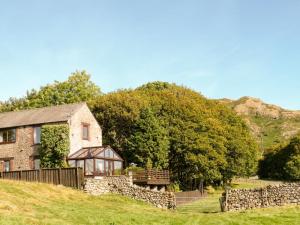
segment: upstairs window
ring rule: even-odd
[[[82,124],[82,139],[85,140],[89,140],[89,129],[90,125],[88,124]]]
[[[41,142],[41,127],[34,127],[34,144],[40,144]]]
[[[16,129],[7,129],[3,130],[0,130],[0,143],[12,143],[16,142]]]

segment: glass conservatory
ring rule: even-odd
[[[109,146],[105,147],[96,147],[84,148],[72,154],[68,158],[68,162],[70,167],[80,167],[84,169],[85,176],[103,176],[120,175],[122,171],[123,167],[123,159]]]

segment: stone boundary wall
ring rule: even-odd
[[[249,189],[235,189],[226,191],[222,196],[220,200],[222,211],[234,211],[251,209],[256,208],[262,208],[279,206],[290,205],[300,205],[300,183],[286,183],[288,184],[276,185],[270,185],[263,188]]]
[[[141,200],[152,204],[157,207],[161,208],[174,209],[176,208],[176,202],[174,193],[170,192],[163,192],[152,190],[147,189],[133,184],[130,178],[125,176],[113,176],[109,177],[87,178],[85,184],[84,191],[92,195],[101,195],[111,193],[119,194],[130,197],[137,200]]]

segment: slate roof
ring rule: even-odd
[[[8,112],[0,113],[0,128],[8,128],[24,126],[31,125],[35,125],[51,123],[60,122],[67,122],[70,118],[72,116],[82,107],[87,103],[77,103],[75,104],[71,104],[56,106],[34,109],[19,111]]]

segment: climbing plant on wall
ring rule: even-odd
[[[68,154],[70,147],[69,132],[69,128],[67,124],[62,124],[60,125],[46,125],[42,126],[41,131],[41,146],[39,150],[40,151],[41,167],[46,168],[57,168],[66,166],[66,158]]]

